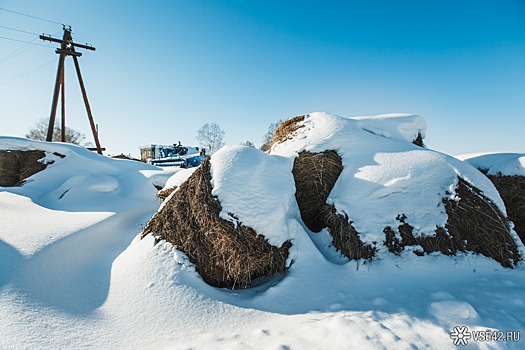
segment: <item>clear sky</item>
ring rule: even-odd
[[[83,50],[79,60],[95,120],[99,124],[101,144],[111,154],[130,153],[137,156],[139,145],[182,142],[189,145],[198,145],[195,136],[198,128],[208,122],[217,122],[226,132],[226,144],[236,144],[248,140],[259,146],[270,123],[304,113],[322,111],[345,116],[372,115],[387,113],[411,113],[423,116],[429,124],[426,142],[429,147],[450,154],[490,151],[525,152],[523,137],[525,126],[525,0],[386,1],[370,0],[324,1],[244,1],[176,0],[152,1],[108,0],[76,1],[0,0],[0,7],[72,26],[74,41],[94,44],[96,52]],[[22,136],[39,119],[49,116],[58,56],[52,47],[35,46],[5,39],[32,41],[42,32],[62,37],[61,25],[0,10],[0,135]],[[69,126],[81,131],[92,140],[72,62],[69,58],[66,67],[66,107]],[[33,43],[54,47],[36,38]]]

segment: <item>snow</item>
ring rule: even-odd
[[[362,119],[349,119],[325,113],[313,113],[304,118],[303,127],[296,131],[296,137],[281,144],[274,145],[271,154],[293,157],[302,151],[319,152],[327,150],[336,150],[341,157],[344,168],[328,199],[339,212],[347,214],[364,242],[381,242],[384,236],[383,229],[388,226],[393,227],[399,226],[398,216],[405,215],[407,223],[414,227],[414,234],[433,235],[436,227],[444,227],[447,217],[442,198],[454,198],[457,175],[474,184],[505,213],[504,204],[492,183],[474,168],[450,156],[413,145],[411,136],[424,129],[426,125],[421,117],[401,115],[398,122],[396,115],[380,116],[376,119],[369,117]],[[390,126],[391,132],[382,132],[380,136],[389,135],[389,137],[380,137],[363,129],[364,126],[372,130],[387,130]],[[399,130],[404,130],[405,135],[410,137],[401,137]],[[382,122],[387,123],[380,128]]]
[[[424,138],[427,128],[427,124],[424,118],[416,115],[404,114],[383,114],[385,115],[355,117],[349,118],[356,121],[357,126],[364,130],[383,137],[412,142],[420,135]]]
[[[525,154],[521,153],[475,153],[455,156],[459,159],[463,160],[475,167],[486,172],[490,175],[519,176],[525,176]]]
[[[252,228],[258,233],[264,235],[271,244],[279,247],[287,240],[291,238],[287,229],[288,212],[295,201],[295,186],[291,171],[293,164],[293,160],[283,157],[266,154],[252,147],[240,146],[231,146],[222,148],[212,156],[211,167],[213,194],[219,197],[222,207],[221,217],[234,222],[240,222]],[[236,219],[229,214],[235,214]]]
[[[177,187],[179,186],[187,180],[196,169],[197,168],[174,168],[178,170],[166,181],[164,188],[165,189]]]
[[[338,181],[330,196],[337,209],[354,214],[360,226],[373,236],[372,228],[393,221],[392,215],[403,211],[423,231],[443,219],[434,200],[453,187],[456,173],[477,185],[501,207],[499,196],[478,171],[461,161],[436,152],[419,148],[399,137],[399,120],[385,118],[389,126],[382,127],[380,121],[367,121],[369,131],[363,130],[365,122],[323,114],[312,114],[298,132],[300,137],[274,148],[270,155],[248,147],[232,146],[217,152],[211,157],[213,190],[223,205],[223,216],[254,228],[275,244],[291,239],[290,269],[286,277],[255,288],[241,291],[217,289],[204,283],[184,254],[167,242],[156,243],[151,235],[140,240],[140,230],[160,206],[154,186],[179,186],[193,170],[171,171],[136,162],[109,159],[72,145],[43,143],[0,136],[0,149],[42,149],[54,163],[30,178],[24,186],[0,189],[0,349],[378,349],[456,349],[450,336],[455,325],[481,330],[525,331],[525,269],[522,263],[514,269],[508,269],[483,256],[466,254],[449,257],[435,254],[419,257],[407,250],[399,256],[385,254],[371,262],[338,260],[329,251],[320,249],[326,242],[315,242],[301,221],[295,198],[292,173],[293,157],[302,149],[314,151],[337,148],[345,166],[344,181]],[[470,342],[466,348],[524,348],[520,342]],[[354,196],[369,196],[354,208],[342,192]],[[347,144],[339,144],[344,134],[353,141]],[[393,204],[403,198],[415,203],[400,203],[396,209]],[[374,208],[380,200],[386,211]],[[433,205],[432,216],[423,215]],[[414,130],[421,125],[413,119]]]

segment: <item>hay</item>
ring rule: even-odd
[[[508,218],[514,223],[514,229],[523,243],[525,243],[525,177],[521,176],[486,175],[493,183],[505,204],[507,211]]]
[[[249,287],[255,279],[268,278],[276,274],[284,274],[287,270],[286,262],[291,244],[288,240],[280,247],[272,246],[262,235],[258,235],[254,230],[241,224],[236,225],[219,217],[221,206],[219,200],[211,194],[210,160],[206,159],[202,164],[167,202],[164,206],[148,223],[143,231],[143,235],[152,234],[159,240],[163,239],[175,245],[178,249],[186,254],[204,280],[209,284],[216,287],[236,289]]]
[[[421,132],[418,132],[417,138],[413,140],[412,143],[420,147],[421,147],[425,148],[426,146],[423,141],[423,138]]]
[[[19,186],[22,185],[25,179],[45,169],[47,165],[38,161],[45,157],[45,152],[38,150],[23,151],[17,150],[2,150],[0,153],[0,186],[5,187]]]
[[[336,151],[325,151],[321,153],[314,153],[303,151],[295,158],[292,172],[294,177],[296,189],[295,195],[300,211],[301,217],[305,225],[314,233],[320,232],[323,228],[327,228],[333,240],[333,246],[341,253],[351,259],[372,258],[375,250],[361,241],[357,232],[350,221],[347,215],[338,214],[334,206],[325,203],[343,168],[341,159]]]
[[[384,243],[392,253],[398,254],[407,246],[420,246],[422,250],[417,249],[413,250],[415,254],[420,256],[434,252],[440,252],[446,255],[455,255],[459,249],[459,251],[465,251],[465,250],[460,241],[454,240],[452,236],[447,233],[445,229],[438,227],[435,231],[435,235],[431,236],[421,236],[415,237],[413,234],[413,227],[405,222],[406,216],[401,215],[396,219],[401,222],[397,229],[397,233],[399,233],[399,239],[392,227],[386,227],[383,232],[385,233],[386,238]]]
[[[314,232],[319,232],[327,225],[324,219],[324,212],[326,205],[326,201],[339,176],[343,169],[342,163],[341,159],[335,151],[327,151],[320,153],[314,153],[303,151],[294,160],[293,172],[296,188],[295,196],[299,206],[302,220],[309,229]]]
[[[177,187],[172,187],[170,188],[165,189],[161,189],[157,192],[156,196],[159,200],[163,201],[171,195],[171,193],[177,189]]]
[[[459,200],[443,199],[448,218],[445,228],[437,228],[434,236],[422,236],[414,237],[412,226],[405,222],[406,216],[401,215],[397,218],[401,224],[397,229],[401,240],[396,235],[395,231],[390,227],[385,228],[384,232],[386,237],[385,244],[390,251],[397,254],[407,246],[420,245],[423,251],[414,251],[419,255],[425,253],[440,252],[447,255],[453,255],[460,251],[469,251],[487,256],[499,262],[502,266],[511,267],[517,263],[520,258],[516,244],[510,234],[507,220],[492,201],[483,195],[481,191],[464,180],[460,178],[456,190]]]
[[[459,197],[459,201],[449,200],[445,200],[445,207],[449,218],[446,227],[449,234],[461,242],[466,242],[464,249],[490,257],[501,263],[503,266],[510,267],[517,262],[520,258],[517,247],[509,232],[509,226],[507,220],[494,203],[482,194],[480,190],[471,185],[464,180],[459,178],[458,186],[456,192]]]
[[[270,149],[274,144],[278,143],[282,143],[290,139],[294,136],[294,132],[304,126],[299,123],[305,120],[306,115],[301,115],[286,120],[279,125],[275,131],[270,142],[268,149]]]

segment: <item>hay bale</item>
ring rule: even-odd
[[[325,151],[321,153],[314,153],[303,151],[295,158],[292,172],[294,176],[296,191],[295,195],[300,211],[302,220],[309,229],[314,232],[319,232],[327,226],[324,213],[327,199],[338,178],[343,170],[342,161],[336,151]]]
[[[301,217],[305,225],[314,233],[320,232],[323,228],[327,228],[333,240],[333,246],[341,253],[351,259],[372,258],[375,252],[371,246],[365,244],[360,240],[359,235],[346,215],[337,214],[335,207],[326,203],[328,197],[343,169],[342,161],[337,152],[331,150],[318,153],[302,152],[295,158],[292,172],[294,177],[296,188],[295,196],[300,210]]]
[[[27,151],[15,150],[0,150],[0,186],[5,187],[20,186],[26,178],[30,177],[36,173],[45,169],[47,165],[38,161],[45,157],[45,152],[40,150],[31,150]]]
[[[506,267],[512,267],[520,258],[516,244],[510,234],[507,220],[494,203],[482,194],[480,190],[459,177],[456,193],[459,200],[443,199],[448,217],[445,227],[438,227],[432,235],[422,235],[414,236],[412,226],[406,221],[407,217],[402,214],[398,216],[399,225],[395,228],[389,227],[384,228],[385,239],[384,243],[392,253],[398,254],[407,246],[420,246],[421,250],[413,251],[419,255],[435,252],[440,252],[446,255],[454,255],[460,251],[469,251],[487,256],[497,261]],[[341,159],[335,151],[326,151],[319,153],[302,151],[294,161],[293,172],[296,188],[296,198],[304,224],[313,232],[319,232],[326,227],[333,239],[334,248],[350,259],[371,259],[375,254],[375,247],[361,241],[359,235],[348,216],[339,214],[333,206],[325,203],[343,168]]]
[[[494,259],[507,267],[512,267],[520,258],[516,244],[510,234],[510,229],[506,218],[492,201],[483,195],[481,191],[464,180],[459,178],[458,186],[456,192],[459,197],[459,201],[449,200],[445,200],[445,206],[448,216],[448,220],[446,226],[448,233],[458,241],[464,242],[466,250],[485,255]]]
[[[386,239],[384,244],[388,247],[389,251],[397,254],[407,246],[419,245],[424,251],[414,251],[419,255],[425,253],[440,252],[447,255],[454,255],[459,251],[469,251],[487,256],[499,262],[502,266],[513,267],[520,258],[517,246],[509,232],[509,228],[506,218],[492,201],[483,195],[481,191],[459,177],[456,191],[459,200],[443,199],[448,218],[445,228],[438,227],[433,236],[414,236],[412,226],[405,222],[406,216],[401,215],[397,218],[401,224],[397,229],[401,240],[397,237],[396,232],[390,227],[386,227],[384,231]]]
[[[525,243],[525,177],[521,176],[488,175],[487,176],[492,182],[498,191],[506,207],[508,217],[514,224],[514,229],[523,243]]]
[[[301,115],[286,120],[279,125],[275,131],[270,142],[270,146],[267,148],[270,149],[275,143],[282,143],[292,138],[295,131],[304,126],[299,123],[305,120],[306,115]]]
[[[218,287],[235,289],[249,287],[254,280],[285,273],[287,269],[286,263],[291,242],[287,241],[280,247],[272,246],[262,235],[258,235],[254,230],[241,224],[237,225],[221,218],[219,214],[222,210],[219,200],[211,194],[210,160],[206,159],[202,164],[180,187],[157,214],[149,221],[144,230],[142,235],[152,234],[159,240],[163,239],[170,242],[187,255],[191,262],[195,264],[197,271],[208,284]]]

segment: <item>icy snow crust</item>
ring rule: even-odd
[[[212,166],[214,191],[223,204],[224,216],[258,228],[275,243],[290,238],[293,243],[291,258],[294,262],[285,278],[254,289],[239,291],[218,290],[203,282],[186,256],[167,242],[157,244],[151,235],[140,240],[140,229],[160,207],[153,184],[163,187],[171,174],[162,169],[136,162],[110,159],[71,145],[42,143],[0,136],[0,149],[41,149],[55,162],[30,178],[23,187],[0,188],[0,349],[370,349],[455,349],[450,334],[454,326],[467,326],[471,330],[512,330],[525,332],[525,270],[521,264],[514,269],[504,269],[496,262],[482,256],[468,254],[449,257],[438,254],[420,257],[405,251],[399,256],[387,254],[366,264],[362,261],[334,264],[318,249],[301,223],[298,209],[289,186],[296,148],[285,155],[270,155],[243,147],[229,147],[213,155]],[[386,158],[360,158],[362,164],[352,165],[355,173],[370,179],[374,168],[361,172],[361,168],[380,166],[396,150],[380,149]],[[523,349],[522,339],[518,342],[469,342],[468,348],[500,348]],[[314,122],[343,128],[347,121],[326,115],[305,120],[307,127]],[[390,140],[389,147],[408,148],[405,158],[422,150],[411,146],[404,140]],[[178,183],[188,174],[174,174],[171,183]],[[349,127],[353,135],[375,136],[367,132],[361,133]],[[375,174],[375,184],[390,181]],[[325,135],[336,134],[336,129],[327,129]],[[452,161],[453,169],[466,170]],[[388,179],[407,176],[402,172]],[[56,157],[54,151],[67,157]]]

